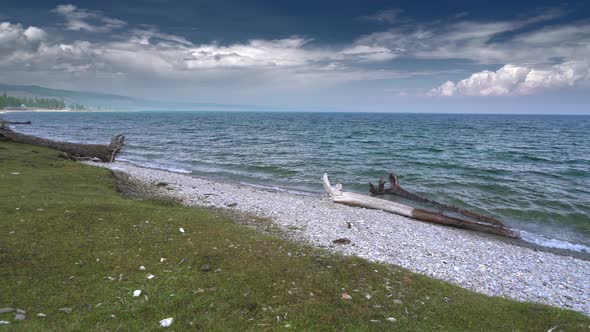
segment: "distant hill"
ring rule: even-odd
[[[9,95],[21,97],[55,98],[64,100],[67,105],[74,104],[80,104],[92,109],[135,110],[251,110],[249,111],[269,109],[268,107],[264,107],[248,105],[226,104],[198,103],[176,102],[148,100],[119,95],[79,91],[52,89],[34,85],[16,85],[0,84],[0,94],[5,93]]]
[[[135,109],[145,105],[145,101],[125,96],[88,92],[84,92],[65,90],[51,89],[38,86],[12,85],[0,84],[0,93],[6,93],[10,95],[22,97],[56,98],[64,100],[66,104],[71,104],[76,103],[85,105],[91,108],[112,108]]]

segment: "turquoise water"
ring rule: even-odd
[[[347,190],[368,194],[368,183],[394,170],[405,188],[438,201],[487,213],[506,221],[510,226],[524,231],[525,239],[546,245],[587,251],[590,246],[590,116],[507,115],[392,114],[306,113],[126,112],[111,113],[12,113],[4,117],[14,120],[33,120],[33,126],[18,126],[21,131],[56,139],[85,142],[107,142],[113,134],[124,133],[128,140],[121,159],[146,166],[227,179],[286,190],[321,194],[321,175],[326,171],[334,181],[342,182]]]

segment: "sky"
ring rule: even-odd
[[[590,114],[590,1],[487,1],[465,0],[441,1],[322,1],[230,0],[200,1],[131,0],[73,1],[26,0],[5,2],[0,8],[0,83],[38,85],[53,88],[111,93],[141,98],[190,102],[258,105],[303,110],[406,112],[534,113]]]

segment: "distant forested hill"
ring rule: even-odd
[[[67,106],[76,105],[84,105],[85,108],[92,109],[133,110],[219,110],[242,111],[276,110],[276,107],[269,107],[246,105],[185,102],[154,100],[148,100],[119,95],[67,90],[53,89],[32,85],[18,85],[0,84],[0,94],[6,93],[7,95],[25,98],[40,98],[59,99],[64,101]]]
[[[38,86],[12,85],[0,84],[0,94],[6,94],[13,97],[24,98],[29,101],[34,98],[45,100],[61,100],[66,106],[75,105],[79,107],[83,105],[87,108],[94,109],[135,109],[141,107],[141,101],[133,98],[116,95],[88,92],[84,92],[65,90],[51,89]],[[32,107],[37,107],[26,103],[20,103]]]
[[[8,95],[4,92],[0,97],[0,108],[9,107],[18,107],[22,106],[31,107],[41,108],[56,109],[62,109],[67,108],[63,99],[50,98],[28,97],[16,97]]]

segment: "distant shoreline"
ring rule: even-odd
[[[120,112],[135,112],[132,110],[82,110],[60,109],[17,109],[11,108],[9,109],[0,109],[0,114],[7,113],[99,113]]]
[[[69,112],[73,110],[65,109],[53,109],[33,108],[24,108],[8,107],[10,108],[6,108],[0,109],[0,113],[24,112]]]

